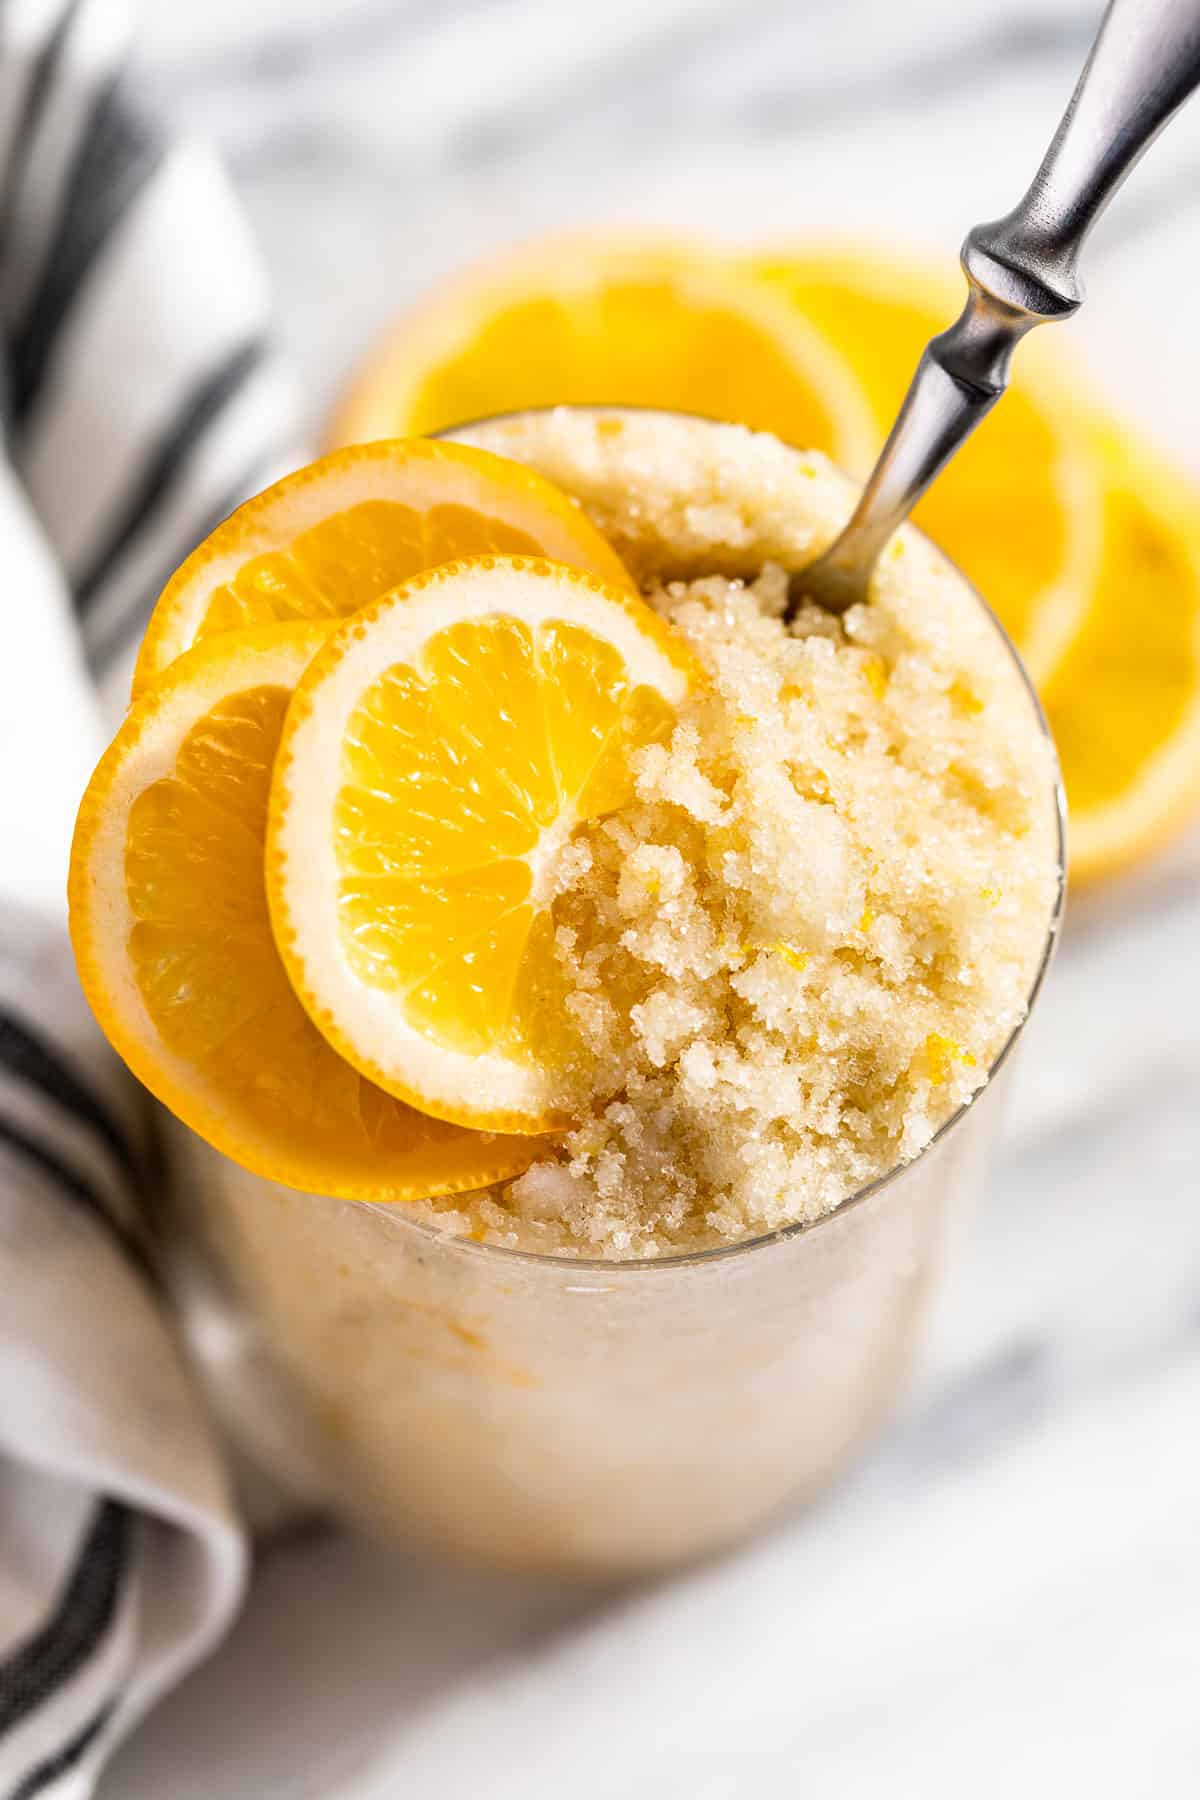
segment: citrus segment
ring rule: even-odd
[[[639,748],[666,735],[698,672],[687,649],[637,597],[543,560],[489,558],[432,571],[365,610],[332,637],[304,675],[289,710],[272,789],[266,877],[275,933],[295,990],[330,1043],[371,1080],[432,1114],[465,1123],[526,1132],[565,1122],[570,1113],[573,1039],[553,925],[556,878],[576,825],[620,805],[633,794],[630,759]]]
[[[723,260],[694,246],[608,242],[570,237],[539,244],[450,283],[418,313],[400,321],[365,368],[330,426],[334,443],[396,433],[433,431],[498,412],[560,404],[615,403],[692,411],[772,430],[799,446],[824,448],[847,465],[859,465],[869,454],[872,421],[854,379],[817,333],[785,301],[731,272]]]
[[[1033,342],[1021,347],[1006,397],[941,475],[912,517],[956,563],[998,613],[1036,679],[1046,678],[1069,642],[1097,565],[1100,542],[1100,484],[1088,443],[1088,416],[1083,396],[1061,371],[1061,355]],[[854,370],[875,415],[877,449],[891,425],[925,344],[955,319],[966,295],[962,279],[951,267],[943,273],[873,252],[811,250],[754,263],[753,271],[823,333]],[[850,471],[865,476],[870,460]]]
[[[135,697],[190,644],[214,634],[275,622],[343,618],[417,572],[445,562],[494,552],[546,556],[620,584],[629,580],[618,558],[576,505],[544,479],[519,464],[464,446],[416,441],[363,444],[325,456],[272,486],[234,512],[189,556],[163,591],[147,628],[133,677]]]
[[[261,1176],[340,1197],[394,1200],[475,1187],[526,1167],[535,1144],[461,1129],[424,1117],[374,1086],[335,1054],[311,1023],[292,991],[271,935],[263,876],[263,845],[272,766],[292,689],[329,630],[309,623],[227,635],[195,648],[134,708],[96,771],[81,807],[70,869],[71,926],[81,978],[94,1011],[118,1052],[152,1092],[209,1141]]]
[[[1071,868],[1074,879],[1089,879],[1129,863],[1200,807],[1200,505],[1192,485],[1130,438],[1110,430],[1095,439],[1105,476],[1103,568],[1078,632],[1043,696],[1059,750],[1070,809]]]

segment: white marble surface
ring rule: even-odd
[[[1195,839],[1132,887],[1077,910],[1026,1052],[1006,1151],[987,1206],[947,1292],[917,1390],[877,1453],[827,1504],[739,1556],[656,1588],[605,1598],[440,1571],[332,1535],[272,1551],[232,1642],[140,1732],[103,1785],[105,1800],[440,1797],[792,1796],[1081,1794],[1171,1800],[1200,1793],[1200,850]],[[1074,77],[1097,7],[1079,0],[602,0],[179,0],[147,11],[142,52],[148,78],[188,122],[221,142],[264,244],[278,288],[281,320],[316,416],[373,327],[442,272],[517,235],[594,220],[703,226],[745,238],[841,228],[952,248],[967,223],[1007,206],[1023,185]],[[1200,262],[1200,108],[1173,126],[1121,199],[1090,258],[1091,299],[1072,333],[1114,396],[1200,472],[1200,344],[1192,292]]]

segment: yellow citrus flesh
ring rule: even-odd
[[[635,596],[543,560],[488,558],[432,571],[370,607],[332,636],[298,685],[285,726],[271,794],[266,875],[273,925],[294,988],[322,1033],[344,1058],[385,1089],[436,1116],[498,1130],[535,1131],[564,1123],[570,1114],[573,1038],[552,920],[555,879],[575,825],[619,807],[632,797],[631,754],[670,732],[676,709],[700,675],[685,645]]]
[[[1043,693],[1046,709],[1059,749],[1070,810],[1072,879],[1091,879],[1121,868],[1160,842],[1200,808],[1200,503],[1193,485],[1125,435],[1108,430],[1094,439],[1105,475],[1103,565],[1080,627]]]
[[[913,518],[953,559],[998,613],[1037,681],[1048,677],[1074,633],[1099,562],[1101,483],[1089,448],[1088,413],[1082,394],[1038,343],[1022,346],[1009,390],[1000,404],[935,483]],[[751,270],[822,331],[853,369],[874,411],[877,449],[893,420],[924,345],[957,316],[966,293],[960,276],[869,253],[813,250],[756,261]]]
[[[70,866],[71,930],[81,979],[92,1008],[116,1049],[153,1094],[210,1142],[259,1175],[296,1187],[345,1198],[397,1200],[475,1187],[528,1166],[537,1144],[454,1127],[423,1116],[373,1085],[338,1057],[313,1026],[292,991],[271,933],[262,871],[269,782],[284,718],[296,682],[330,630],[305,623],[225,634],[190,651],[131,711],[91,781],[80,810]]]
[[[440,291],[422,311],[398,322],[358,378],[331,424],[330,440],[339,443],[390,433],[433,431],[498,412],[560,404],[615,403],[692,411],[772,430],[797,446],[822,448],[850,467],[868,457],[873,423],[857,384],[818,333],[773,293],[731,273],[721,260],[694,247],[624,244],[587,239],[555,239],[473,272]]]
[[[494,552],[545,556],[619,584],[629,580],[614,552],[573,502],[534,472],[503,458],[457,445],[412,441],[366,443],[332,453],[280,481],[240,507],[188,557],[164,590],[151,617],[135,668],[133,691],[137,696],[192,643],[216,634],[269,623],[343,618],[415,573],[455,559]]]

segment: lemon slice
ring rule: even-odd
[[[687,410],[772,430],[798,446],[824,449],[849,468],[868,462],[875,429],[870,410],[846,365],[786,300],[730,269],[727,261],[693,244],[559,236],[468,272],[436,292],[422,309],[399,320],[356,379],[330,424],[330,442],[341,443],[388,434],[426,432],[516,408],[574,403],[615,403]]]
[[[1074,635],[1099,564],[1101,548],[1101,480],[1090,445],[1090,400],[1064,367],[1062,345],[1033,340],[1020,347],[1006,396],[939,478],[912,517],[968,576],[1003,621],[1036,681],[1048,678]],[[893,422],[924,345],[957,317],[966,294],[958,270],[871,251],[814,247],[757,259],[749,270],[820,330],[853,370],[875,414],[874,454]],[[870,458],[850,471],[864,477]]]
[[[132,679],[135,696],[192,643],[217,633],[272,622],[342,618],[419,571],[459,558],[492,552],[540,555],[592,573],[621,586],[629,580],[618,558],[575,503],[530,469],[483,451],[442,443],[391,441],[363,444],[331,454],[281,480],[236,510],[184,562],[163,591],[149,622]]]
[[[289,986],[270,931],[263,877],[263,846],[269,783],[279,736],[294,685],[329,633],[326,627],[293,624],[219,636],[191,651],[133,708],[96,770],[79,811],[70,869],[71,931],[83,990],[112,1044],[150,1091],[209,1142],[262,1177],[340,1198],[397,1200],[476,1187],[525,1168],[537,1143],[468,1131],[425,1117],[373,1086],[338,1057],[313,1026]]]
[[[632,797],[631,754],[664,736],[699,672],[686,646],[638,597],[543,560],[486,558],[432,571],[366,609],[329,640],[301,680],[288,713],[272,788],[266,867],[272,923],[294,989],[330,1045],[372,1081],[430,1114],[471,1126],[528,1132],[566,1123],[577,1086],[566,982],[555,948],[552,902],[574,826],[625,804]]]
[[[1200,810],[1200,499],[1193,484],[1126,433],[1109,427],[1093,439],[1105,478],[1103,564],[1079,629],[1042,696],[1062,762],[1069,806],[1072,880],[1090,880],[1118,871],[1152,850]]]

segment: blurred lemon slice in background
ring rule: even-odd
[[[1046,343],[1028,340],[1019,351],[1011,384],[1000,404],[935,483],[912,517],[964,572],[1006,625],[1036,682],[1050,673],[1073,633],[1098,569],[1101,544],[1101,482],[1089,444],[1088,410],[1083,391],[1052,364]],[[814,252],[756,262],[752,269],[821,329],[854,369],[872,408],[876,426],[873,456],[893,422],[924,345],[954,320],[963,305],[964,283],[952,263],[942,276],[908,262],[852,251]],[[866,475],[870,462],[851,472]]]
[[[1193,816],[1200,805],[1200,499],[1193,484],[1125,431],[1098,427],[1093,440],[1104,476],[1102,561],[1076,633],[1042,693],[1063,766],[1070,803],[1071,868],[1074,879],[1090,879],[1124,868],[1159,845]]]
[[[1070,810],[1071,874],[1077,883],[1119,871],[1162,842],[1200,807],[1200,498],[1195,487],[1106,416],[1069,370],[1060,341],[1046,332],[1021,345],[1011,386],[990,417],[937,481],[913,517],[963,569],[1009,629],[1041,691],[1058,746]],[[853,251],[816,251],[754,262],[752,271],[786,294],[851,363],[877,413],[881,438],[893,419],[924,343],[956,315],[964,297],[961,276],[940,276],[904,258]]]
[[[470,419],[529,406],[610,402],[687,410],[771,430],[797,446],[821,448],[849,469],[869,463],[876,428],[872,412],[856,378],[797,309],[765,283],[755,283],[701,247],[562,237],[476,268],[440,290],[426,305],[396,323],[338,407],[329,432],[334,444],[440,429]]]

